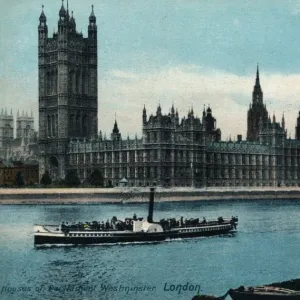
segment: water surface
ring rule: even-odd
[[[55,247],[36,249],[33,244],[33,223],[56,224],[62,221],[82,221],[105,220],[115,215],[120,218],[131,216],[135,213],[139,216],[147,216],[147,204],[59,205],[13,205],[0,207],[0,299],[150,299],[191,299],[195,291],[171,291],[172,286],[183,285],[191,289],[201,284],[201,293],[219,295],[223,294],[231,287],[237,287],[241,285],[258,285],[300,277],[300,201],[294,200],[257,201],[236,200],[232,201],[207,201],[160,203],[155,204],[154,219],[182,216],[187,218],[198,217],[215,218],[219,216],[230,217],[238,214],[240,221],[237,233],[231,236],[201,238],[149,244],[62,247]]]

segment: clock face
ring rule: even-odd
[[[43,22],[42,21],[41,26],[43,26],[44,28],[45,23]]]
[[[61,20],[64,21],[65,17],[64,18],[62,15]]]

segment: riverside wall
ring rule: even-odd
[[[51,188],[43,189],[37,188],[31,189],[0,189],[0,205],[3,204],[86,204],[109,203],[130,203],[147,202],[149,195],[149,189],[145,188],[131,188],[93,189],[80,188],[78,189],[55,189]],[[300,200],[300,188],[256,188],[250,189],[207,188],[203,189],[183,188],[175,188],[171,189],[157,188],[155,198],[157,202],[172,201],[187,201],[210,200],[242,200],[246,199],[253,200],[268,200],[289,199]]]

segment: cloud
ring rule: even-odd
[[[252,99],[252,92],[256,74],[241,76],[215,69],[207,69],[194,65],[181,66],[162,69],[150,73],[126,72],[126,70],[113,70],[105,74],[105,78],[99,81],[99,126],[105,132],[110,133],[113,127],[113,118],[116,113],[120,131],[124,138],[129,132],[132,136],[137,132],[140,136],[142,127],[142,110],[145,103],[148,115],[156,113],[157,104],[161,104],[163,112],[168,113],[173,103],[178,108],[180,117],[184,117],[192,106],[198,117],[202,115],[204,105],[210,105],[217,120],[217,126],[221,128],[225,141],[231,134],[232,138],[241,132],[245,138],[247,122],[247,111]],[[271,116],[275,112],[277,120],[281,120],[284,111],[288,130],[294,137],[294,129],[297,116],[297,112],[300,108],[299,102],[300,88],[300,74],[289,75],[277,73],[260,73],[262,87],[264,94],[264,101]]]
[[[136,132],[141,137],[142,125],[142,108],[146,106],[148,117],[156,112],[157,107],[160,102],[163,113],[168,113],[173,103],[178,108],[180,117],[186,116],[189,109],[193,107],[195,114],[201,117],[204,105],[210,105],[214,116],[217,120],[217,125],[222,131],[222,137],[225,141],[229,136],[234,137],[240,133],[245,137],[247,123],[247,111],[252,100],[252,92],[256,73],[243,76],[197,65],[179,65],[174,67],[153,68],[149,71],[136,72],[125,69],[115,69],[102,74],[99,79],[98,113],[99,119],[99,129],[109,136],[113,128],[115,115],[123,138],[129,134],[133,138]],[[280,120],[284,111],[288,132],[294,137],[295,124],[300,108],[300,74],[261,73],[260,78],[264,96],[264,101],[271,116],[275,112],[277,120]],[[1,107],[12,108],[15,115],[18,110],[33,110],[35,117],[35,127],[38,128],[38,107],[37,72],[33,72],[25,77],[17,77],[13,80],[6,78],[0,77],[0,87],[2,92]]]

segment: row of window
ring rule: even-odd
[[[72,237],[104,237],[111,236],[111,234],[107,233],[69,233],[69,236]]]
[[[225,226],[218,226],[220,227],[216,227],[212,228],[211,227],[203,228],[199,228],[187,229],[183,229],[179,231],[181,232],[203,232],[217,230],[225,229],[227,227]]]

